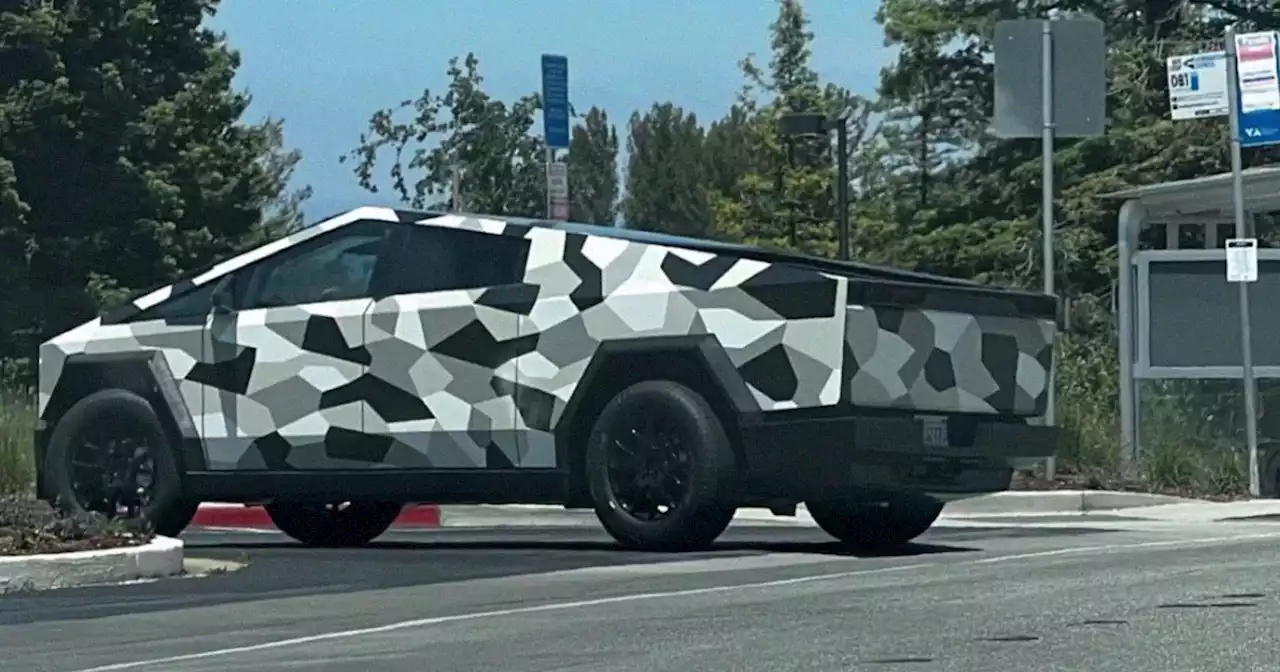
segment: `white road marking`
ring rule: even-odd
[[[219,526],[192,526],[191,531],[202,533],[211,532],[215,533],[256,534],[277,535],[281,533],[277,529],[263,528],[241,527]]]
[[[1094,552],[1120,551],[1179,546],[1193,546],[1280,538],[1279,532],[1226,536],[1188,540],[1169,540],[1069,548],[992,557],[953,563],[934,562],[861,570],[838,572],[759,582],[616,596],[415,619],[364,628],[337,631],[265,642],[258,644],[224,648],[159,658],[132,661],[74,670],[73,672],[108,672],[222,657],[329,641],[354,638],[423,627],[494,618],[579,609],[613,604],[751,590],[759,590],[878,574],[886,574],[933,567],[980,565]]]

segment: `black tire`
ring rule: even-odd
[[[708,548],[727,527],[734,515],[733,491],[737,474],[736,457],[722,423],[706,400],[692,389],[672,381],[658,380],[637,383],[623,390],[608,403],[598,417],[591,432],[586,453],[587,479],[596,514],[606,531],[625,547],[646,550],[681,551]],[[647,520],[628,510],[629,497],[619,492],[611,463],[617,437],[635,434],[635,422],[648,420],[663,428],[663,437],[679,445],[679,465],[665,458],[661,466],[649,466],[643,456],[645,479],[682,481],[673,488],[679,492],[666,513],[658,513],[654,504],[655,518]],[[664,451],[643,450],[655,463]],[[658,487],[650,480],[649,487]]]
[[[154,408],[142,397],[125,389],[107,389],[90,394],[73,405],[59,420],[51,433],[45,459],[45,486],[55,499],[56,505],[66,515],[76,515],[95,511],[111,518],[130,518],[134,516],[122,516],[105,500],[85,502],[86,493],[77,490],[76,468],[73,463],[88,436],[101,430],[109,435],[145,443],[146,456],[150,458],[152,482],[149,500],[137,508],[137,514],[146,521],[158,535],[177,536],[188,526],[195,514],[198,503],[184,500],[179,465],[169,438]],[[101,449],[92,455],[103,455]]]
[[[941,514],[943,504],[924,496],[903,496],[881,503],[836,500],[807,503],[808,510],[820,528],[854,550],[865,551],[883,550],[907,543],[926,532]]]
[[[274,502],[266,505],[265,510],[278,529],[288,536],[306,545],[320,547],[348,547],[365,545],[384,533],[393,523],[403,508],[403,503],[389,502],[357,501],[337,505],[296,502]]]

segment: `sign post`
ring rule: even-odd
[[[1276,32],[1236,34],[1233,27],[1227,27],[1225,37],[1228,66],[1230,141],[1235,237],[1227,243],[1227,279],[1238,284],[1246,432],[1250,479],[1250,493],[1260,497],[1260,473],[1257,428],[1257,392],[1254,376],[1248,287],[1257,277],[1257,240],[1247,238],[1243,185],[1242,146],[1256,146],[1280,142],[1280,84],[1277,74]]]
[[[556,149],[568,149],[570,142],[568,88],[568,69],[567,56],[544,54],[541,58],[542,97],[547,170],[547,185],[546,216],[550,219],[567,220],[569,215],[569,199],[566,164],[556,162]],[[553,185],[553,179],[561,181],[559,186]]]
[[[1003,20],[996,23],[994,50],[995,72],[995,112],[992,125],[995,135],[1005,138],[1039,138],[1042,143],[1042,267],[1044,293],[1055,295],[1054,242],[1054,144],[1056,138],[1079,138],[1100,136],[1105,132],[1106,110],[1106,44],[1102,21],[1089,16],[1051,17],[1045,19]],[[1050,371],[1045,424],[1055,425],[1054,372]],[[1046,478],[1054,479],[1055,459],[1046,459]]]

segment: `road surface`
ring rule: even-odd
[[[499,530],[463,529],[390,534],[374,549],[303,550],[274,535],[207,531],[188,534],[188,556],[249,560],[246,568],[218,576],[0,597],[0,670],[19,672],[146,670],[169,672],[327,671],[679,672],[920,671],[1007,672],[1041,671],[1147,672],[1275,670],[1274,627],[1280,620],[1280,525],[1270,522],[1220,524],[1054,523],[1043,520],[1003,527],[936,529],[898,554],[862,558],[844,555],[816,529],[753,527],[730,530],[715,551],[689,556],[618,551],[599,530],[585,527]]]

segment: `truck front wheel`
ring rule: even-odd
[[[924,496],[902,496],[883,502],[870,502],[843,500],[811,502],[806,505],[814,520],[821,529],[855,550],[872,551],[904,544],[926,532],[941,514],[943,504]]]

